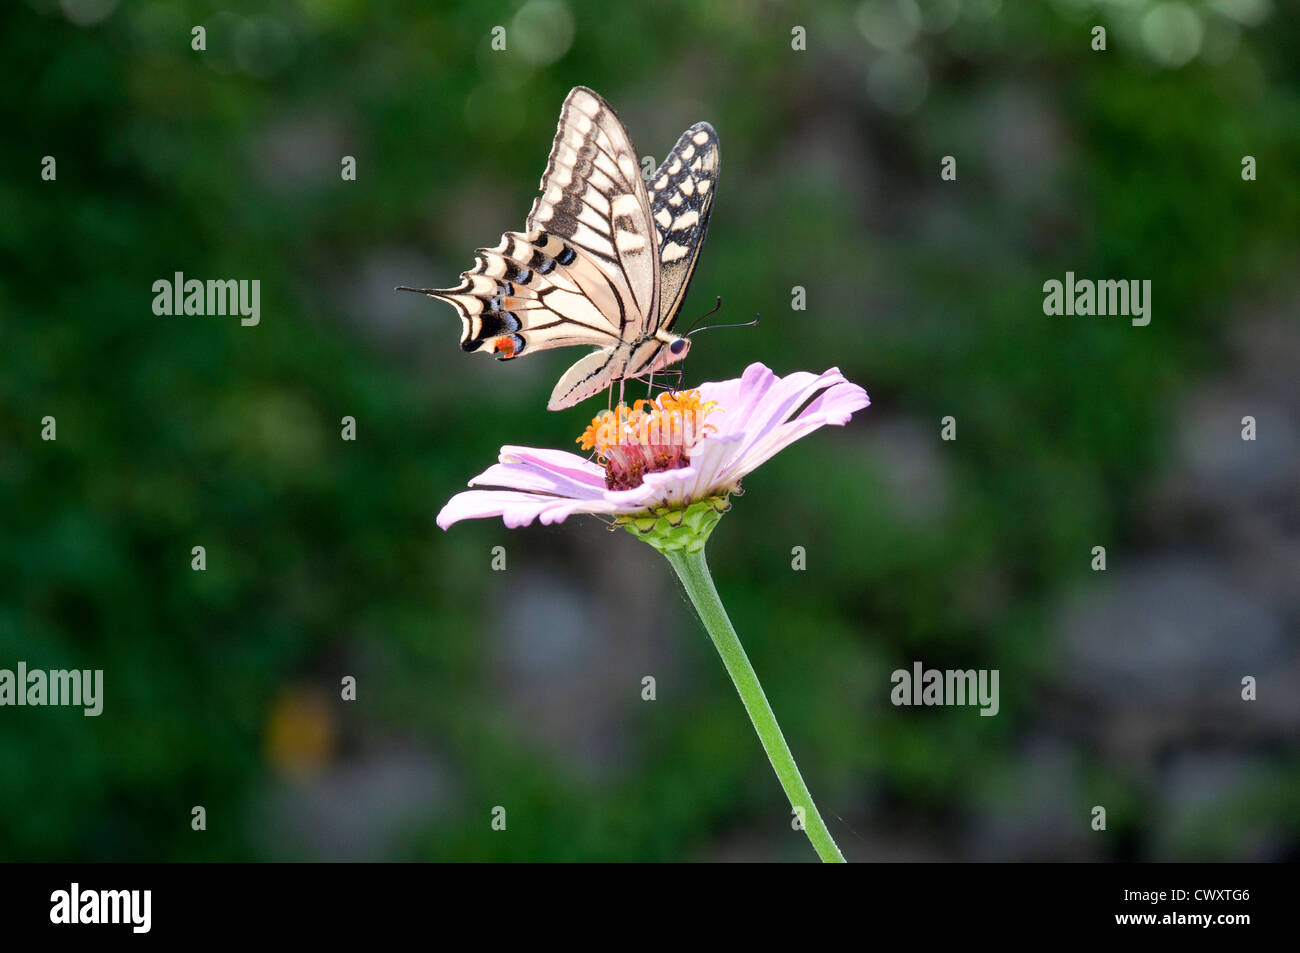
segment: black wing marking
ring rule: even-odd
[[[508,231],[494,249],[478,249],[475,267],[463,273],[460,285],[449,289],[415,289],[453,304],[463,321],[461,348],[467,351],[484,351],[505,359],[513,359],[528,351],[579,345],[607,347],[618,343],[623,303],[605,273],[563,239],[544,232],[517,233]]]
[[[688,128],[649,181],[652,216],[659,238],[660,282],[659,312],[655,329],[671,329],[687,293],[706,234],[720,166],[720,146],[715,130],[708,122],[700,122]]]
[[[655,233],[651,224],[649,200],[633,147],[622,123],[605,100],[586,87],[575,87],[566,98],[538,196],[526,223],[530,231],[542,230],[567,240],[592,260],[593,265],[605,272],[626,306],[620,335],[630,341],[654,329],[658,282]]]

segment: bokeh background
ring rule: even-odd
[[[507,443],[569,447],[594,408],[545,413],[543,401],[574,351],[503,364],[461,353],[452,309],[392,286],[452,284],[477,247],[523,225],[567,89],[589,84],[616,105],[641,154],[660,158],[687,124],[706,118],[720,131],[723,165],[711,229],[685,318],[724,300],[724,320],[764,314],[758,329],[704,334],[688,362],[694,381],[734,376],[755,360],[782,372],[839,365],[874,401],[849,427],[817,433],[754,474],[709,546],[716,580],[822,810],[850,860],[1055,860],[1294,859],[1300,851],[1300,323],[1300,20],[1293,2],[886,0],[858,4],[561,0],[457,4],[306,0],[289,4],[25,0],[4,5],[0,236],[0,666],[103,668],[105,709],[0,709],[0,856],[7,859],[813,860],[714,651],[657,553],[591,520],[512,531],[490,522],[436,528],[437,509]],[[1001,713],[891,707],[889,675],[912,664],[1000,669]],[[1153,281],[1153,322],[1043,315],[1043,282],[1065,274]],[[262,321],[153,315],[151,283],[179,270],[188,277],[261,279]],[[1258,701],[1240,700],[1244,675],[1259,678]],[[192,546],[207,547],[207,571],[190,571]],[[1090,830],[1092,806],[1108,808],[1108,830]],[[43,416],[57,417],[57,442],[39,439]],[[57,157],[57,181],[40,180],[42,156]],[[957,158],[957,181],[940,181],[942,156]],[[507,807],[508,831],[490,830],[493,806]],[[340,179],[341,156],[357,158],[357,181]],[[342,416],[356,417],[358,440],[340,440]],[[206,26],[207,51],[190,49],[192,26]],[[207,808],[207,831],[191,831],[192,806]],[[357,701],[340,700],[344,675],[358,679]],[[1091,50],[1092,26],[1107,28],[1107,51]],[[957,440],[939,439],[943,416],[957,418]],[[1256,157],[1258,180],[1242,181],[1242,156]],[[507,51],[490,49],[492,27],[506,27]],[[1089,569],[1095,545],[1109,554],[1105,573]],[[657,678],[657,701],[641,700],[643,676]],[[507,571],[490,570],[494,546],[506,547]],[[1257,418],[1258,440],[1240,439],[1246,414]]]

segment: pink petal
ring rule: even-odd
[[[752,440],[761,439],[770,430],[784,423],[817,392],[845,380],[837,368],[833,368],[820,375],[804,372],[796,372],[777,380],[767,389],[758,405],[754,407],[745,423],[745,430]]]
[[[499,459],[501,463],[519,462],[533,465],[538,468],[565,475],[577,482],[604,487],[604,468],[586,458],[570,452],[552,449],[540,449],[508,445],[501,448]]]
[[[716,416],[710,415],[707,422],[720,429],[736,416],[736,411],[740,403],[741,379],[737,378],[719,382],[705,382],[698,387],[702,400],[717,402]]]
[[[744,448],[728,475],[737,479],[754,470],[784,448],[825,425],[843,425],[850,419],[853,412],[869,405],[869,398],[863,388],[842,380],[813,401],[794,420],[786,422],[761,434]]]
[[[576,513],[632,515],[657,505],[684,506],[730,488],[777,452],[812,431],[826,425],[844,425],[856,411],[870,405],[866,392],[833,368],[819,375],[797,371],[782,379],[761,363],[752,363],[739,379],[701,384],[702,399],[718,401],[719,406],[708,422],[717,429],[692,447],[688,467],[647,474],[642,485],[627,491],[607,491],[602,466],[568,451],[503,446],[498,462],[472,481],[471,485],[490,484],[504,489],[464,491],[452,498],[438,515],[438,524],[445,529],[462,519],[501,516],[507,527],[514,528],[539,520],[544,524],[559,522]]]
[[[474,518],[488,518],[500,516],[508,528],[516,528],[528,525],[538,518],[545,525],[560,522],[574,513],[613,514],[621,512],[616,505],[604,500],[576,500],[512,490],[471,490],[456,494],[443,508],[438,515],[437,524],[445,530],[458,521]]]
[[[818,375],[807,372],[795,372],[782,378],[760,363],[750,364],[741,379],[700,386],[703,398],[717,401],[728,409],[725,414],[710,415],[709,422],[718,427],[717,435],[701,442],[697,450],[720,437],[740,438],[742,443],[714,469],[711,478],[715,487],[736,482],[790,443],[827,424],[843,424],[857,410],[869,404],[865,391],[847,381],[836,367]],[[796,422],[789,418],[803,406]],[[692,454],[692,464],[696,465],[697,454]]]
[[[726,412],[710,415],[709,422],[718,427],[718,436],[743,431],[754,407],[774,381],[778,379],[774,373],[763,364],[756,362],[746,368],[741,378],[718,383],[707,383],[700,386],[702,399],[718,401],[718,410]]]
[[[666,505],[672,507],[684,507],[695,500],[693,492],[698,483],[698,473],[692,466],[670,470],[646,473],[642,487],[649,487],[653,492],[653,503]]]
[[[733,433],[723,436],[709,437],[699,441],[690,453],[691,469],[697,473],[697,483],[692,489],[691,497],[698,499],[711,495],[718,490],[735,482],[727,477],[733,463],[745,445],[744,433]]]
[[[853,413],[870,405],[870,400],[865,389],[842,378],[841,383],[828,389],[808,404],[800,416],[800,420],[804,416],[821,413],[826,415],[828,423],[832,425],[845,425],[849,420]]]
[[[523,463],[497,463],[470,481],[469,486],[488,486],[543,493],[578,499],[600,498],[604,495],[605,487],[603,476],[597,485],[584,481],[578,481],[564,474]]]

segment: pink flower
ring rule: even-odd
[[[702,384],[697,391],[661,395],[655,402],[638,402],[635,409],[621,408],[618,416],[603,410],[580,440],[585,449],[597,449],[599,462],[566,451],[503,446],[498,462],[469,482],[471,486],[498,487],[465,491],[454,496],[438,514],[437,524],[444,529],[463,519],[501,516],[507,527],[557,523],[574,514],[627,518],[676,513],[706,501],[723,510],[728,495],[739,490],[741,480],[785,447],[824,425],[845,425],[854,412],[870,405],[866,390],[846,380],[836,367],[818,375],[800,371],[782,378],[760,363],[754,363],[737,379]]]

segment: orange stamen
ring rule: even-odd
[[[716,407],[716,401],[703,401],[698,390],[663,392],[653,400],[642,399],[635,401],[631,408],[621,405],[612,412],[607,410],[597,414],[577,441],[584,450],[595,449],[600,457],[607,458],[610,449],[632,445],[638,445],[645,448],[688,450],[700,437],[717,430],[705,420]]]

